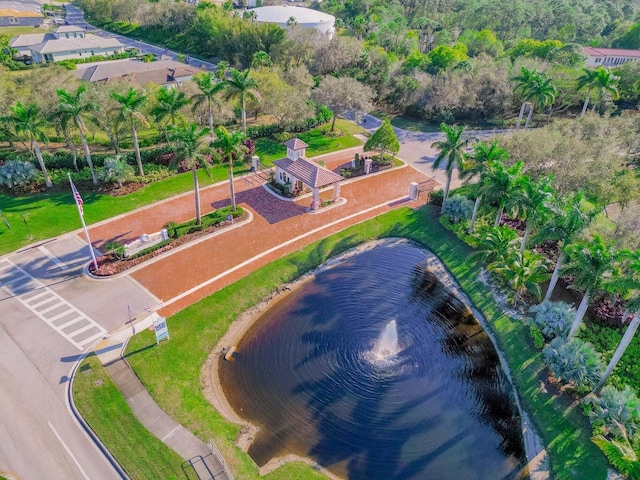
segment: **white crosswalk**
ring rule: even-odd
[[[24,270],[6,258],[0,260],[0,286],[23,305],[81,351],[106,334],[106,330],[99,325],[85,314],[29,274]]]

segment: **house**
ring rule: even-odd
[[[192,66],[172,60],[163,60],[152,62],[146,62],[136,59],[124,59],[78,65],[76,70],[70,72],[79,79],[91,82],[106,82],[119,78],[129,78],[142,87],[151,82],[166,88],[170,88],[190,79],[202,70]]]
[[[38,2],[34,1],[26,0],[19,1],[15,0],[0,0],[0,27],[15,26],[40,26],[44,21],[41,6]]]
[[[276,167],[275,181],[280,184],[288,187],[292,193],[301,192],[307,189],[311,190],[313,199],[311,205],[311,210],[314,211],[320,207],[321,203],[319,193],[320,189],[333,185],[333,202],[337,201],[339,197],[341,181],[345,178],[306,158],[305,153],[308,146],[305,142],[297,138],[292,138],[284,144],[287,148],[287,157],[273,162]]]
[[[606,48],[583,47],[583,53],[587,56],[586,63],[586,67],[611,66],[617,66],[629,61],[640,60],[640,50]]]
[[[13,38],[9,41],[9,46],[18,50],[19,55],[30,55],[35,63],[49,63],[64,60],[102,55],[107,56],[124,52],[124,45],[118,40],[114,38],[104,38],[91,34],[86,33],[84,29],[74,26],[59,26],[50,33],[21,35]]]

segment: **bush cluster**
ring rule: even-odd
[[[201,217],[201,225],[197,225],[195,219],[179,224],[172,222],[167,223],[165,227],[172,238],[176,239],[184,235],[200,231],[208,227],[217,225],[225,221],[228,215],[231,215],[234,219],[243,215],[244,211],[241,207],[237,207],[235,211],[229,206],[217,210]]]
[[[247,137],[256,138],[275,137],[275,135],[283,132],[292,133],[298,133],[307,131],[327,122],[331,120],[332,114],[330,110],[323,106],[321,106],[316,116],[308,119],[283,125],[275,124],[261,125],[249,127],[247,129]]]

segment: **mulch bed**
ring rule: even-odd
[[[93,275],[100,277],[112,276],[125,271],[133,267],[167,252],[187,243],[192,242],[202,237],[229,227],[233,225],[225,220],[219,224],[208,227],[202,230],[191,233],[185,234],[168,244],[163,246],[156,250],[147,254],[133,258],[121,258],[112,253],[108,253],[97,258],[98,269],[96,270],[92,262],[89,267],[89,272]],[[245,220],[250,216],[246,210],[243,215],[233,220],[234,224]]]

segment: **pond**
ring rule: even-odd
[[[259,466],[273,458],[291,453],[308,457],[340,477],[352,479],[488,479],[517,478],[525,462],[519,413],[494,346],[466,305],[451,291],[452,280],[442,267],[427,267],[434,258],[429,252],[408,242],[396,242],[361,252],[322,272],[266,311],[237,345],[238,350],[232,362],[222,360],[218,363],[220,382],[228,400],[238,415],[261,427],[248,452]]]

